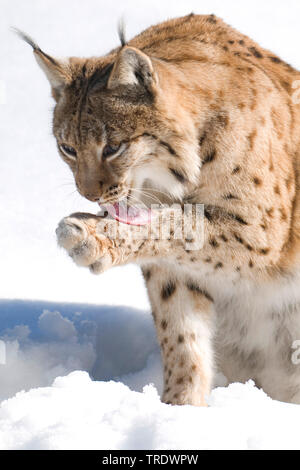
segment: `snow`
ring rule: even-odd
[[[13,398],[3,402],[0,412],[0,448],[11,449],[106,449],[115,450],[148,449],[162,450],[169,449],[269,449],[288,449],[299,448],[298,417],[300,417],[300,410],[294,406],[276,404],[250,382],[246,384],[233,384],[226,388],[219,388],[214,390],[209,400],[210,408],[198,409],[190,406],[176,407],[162,404],[153,385],[146,385],[142,392],[131,391],[125,384],[113,382],[93,382],[86,372],[76,371],[65,377],[56,378],[51,387],[38,388],[26,393],[20,392]]]
[[[300,4],[297,0],[245,0],[241,3],[234,0],[137,1],[69,0],[2,0],[0,20],[1,61],[0,84],[0,205],[1,209],[0,244],[1,271],[0,278],[0,354],[5,343],[6,364],[0,359],[0,449],[287,449],[299,449],[299,407],[273,401],[251,383],[222,386],[226,383],[221,376],[209,399],[209,408],[173,407],[161,403],[162,375],[160,356],[143,281],[139,269],[134,266],[116,268],[96,278],[84,269],[78,269],[56,245],[55,228],[61,218],[75,211],[96,211],[95,207],[76,193],[72,176],[58,156],[51,132],[51,115],[53,106],[47,81],[33,59],[30,48],[13,35],[8,28],[15,26],[31,34],[45,51],[53,55],[101,55],[117,45],[117,22],[122,15],[127,23],[127,36],[131,37],[142,29],[166,18],[191,13],[215,13],[300,69],[297,38]]]

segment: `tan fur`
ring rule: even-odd
[[[205,205],[204,244],[202,250],[188,250],[183,240],[175,240],[174,233],[166,240],[147,239],[146,228],[142,228],[146,240],[137,239],[137,228],[94,216],[76,214],[61,221],[57,232],[59,244],[66,248],[77,264],[89,266],[93,272],[100,272],[114,265],[134,262],[142,264],[152,306],[165,369],[164,401],[171,403],[203,405],[210,390],[215,366],[222,369],[230,380],[255,379],[273,398],[300,403],[300,369],[289,361],[292,341],[300,338],[300,293],[298,298],[300,223],[299,169],[300,109],[293,102],[293,82],[300,79],[299,72],[214,16],[191,15],[154,26],[104,57],[51,62],[39,48],[35,52],[52,85],[53,95],[57,101],[53,130],[59,146],[65,144],[77,150],[76,160],[61,154],[72,170],[79,192],[92,201],[114,202],[129,195],[132,201],[141,201],[147,204],[159,202],[201,203]],[[109,145],[123,149],[121,156],[104,159],[102,152]],[[107,238],[108,224],[118,225],[119,235],[114,241]],[[163,212],[159,220],[164,223],[167,211]],[[101,70],[107,70],[107,77],[101,77]],[[264,330],[264,337],[256,333]]]

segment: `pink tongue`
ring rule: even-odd
[[[151,209],[146,209],[135,207],[131,207],[124,203],[116,203],[112,205],[109,204],[105,206],[100,206],[108,212],[111,217],[121,222],[126,224],[140,226],[149,224],[151,220]]]

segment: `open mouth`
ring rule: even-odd
[[[151,222],[151,209],[147,209],[137,206],[129,206],[125,200],[112,204],[99,204],[102,210],[107,211],[110,216],[116,220],[120,222],[125,224],[138,226],[147,225]]]

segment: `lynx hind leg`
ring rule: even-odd
[[[226,377],[230,383],[237,382],[245,383],[252,379],[257,387],[261,389],[272,399],[284,402],[300,404],[300,310],[298,302],[294,303],[284,304],[281,308],[264,311],[260,311],[258,316],[245,315],[245,311],[234,314],[235,310],[231,308],[230,316],[223,312],[220,323],[217,325],[214,340],[217,363],[217,367]]]
[[[213,359],[211,347],[211,340],[213,325],[213,304],[211,296],[190,279],[180,279],[167,269],[156,266],[148,266],[143,268],[143,272],[147,285],[148,292],[153,311],[153,315],[156,327],[158,340],[160,345],[164,369],[164,386],[163,401],[170,404],[185,405],[206,406],[205,397],[210,393],[213,373]]]
[[[300,404],[300,306],[298,302],[293,302],[286,307],[286,306],[279,312],[273,312],[274,336],[274,343],[272,349],[272,353],[268,354],[264,369],[257,375],[263,389],[270,397],[279,401],[296,404]]]

